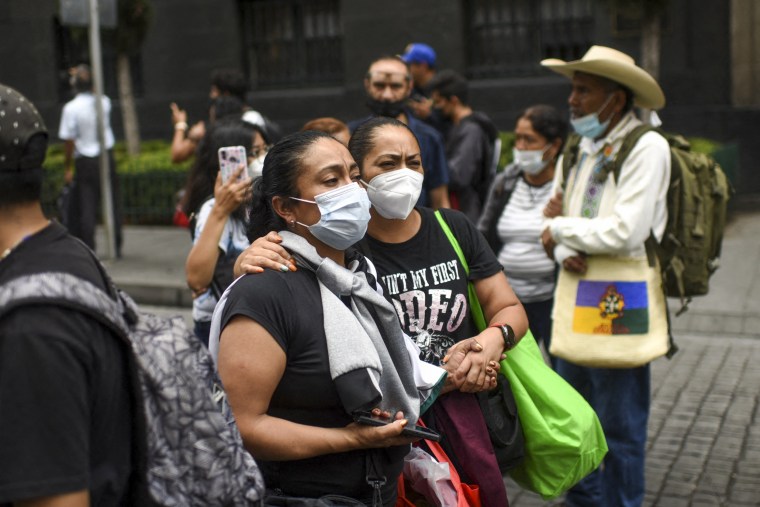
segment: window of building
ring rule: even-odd
[[[468,75],[472,78],[507,77],[534,75],[541,72],[540,61],[545,58],[559,58],[568,60],[580,58],[591,45],[594,34],[593,0],[465,0],[467,53]]]
[[[265,89],[338,84],[343,82],[344,73],[343,58],[343,31],[340,23],[339,0],[240,0],[243,24],[245,66],[250,84],[257,89]]]

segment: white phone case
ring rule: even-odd
[[[245,148],[242,146],[230,146],[220,148],[218,151],[219,166],[223,183],[226,183],[234,172],[239,168],[241,164],[247,165],[247,157]],[[248,178],[247,170],[243,170],[238,179],[238,181]]]

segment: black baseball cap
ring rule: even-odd
[[[48,135],[48,131],[42,118],[35,106],[25,97],[16,90],[4,84],[0,84],[0,171],[17,171],[27,169],[39,169],[39,165],[30,161],[22,162],[22,156],[26,145],[30,138],[37,134]]]

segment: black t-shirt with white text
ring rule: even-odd
[[[454,343],[479,334],[470,314],[468,295],[468,279],[474,281],[490,277],[503,269],[482,235],[462,213],[449,209],[442,210],[443,217],[459,243],[469,266],[470,272],[468,277],[454,249],[434,215],[433,209],[415,208],[421,215],[421,226],[416,235],[407,241],[395,244],[380,242],[369,235],[365,236],[385,297],[393,304],[405,332],[416,341],[421,350],[421,359],[432,364],[439,364],[446,350]]]
[[[304,267],[293,273],[282,273],[266,269],[262,274],[248,275],[237,281],[230,291],[222,316],[222,330],[236,314],[248,317],[264,327],[286,354],[286,368],[273,393],[267,413],[271,416],[306,425],[339,429],[351,423],[352,419],[343,407],[330,374],[320,291],[315,274]],[[372,491],[366,481],[366,467],[367,453],[372,452],[374,463],[388,480],[382,491],[384,501],[395,498],[396,482],[403,465],[403,457],[408,451],[408,445],[384,450],[357,450],[298,460],[282,461],[257,460],[268,488],[281,490],[288,495],[310,497],[317,497],[329,494],[339,494],[371,503]]]
[[[66,493],[85,489],[90,490],[91,505],[124,505],[128,497],[132,470],[132,401],[128,370],[128,351],[125,343],[98,322],[78,312],[50,305],[35,305],[16,308],[0,319],[0,505],[15,500]],[[86,247],[70,236],[62,226],[53,224],[25,240],[0,262],[0,286],[19,276],[47,271],[65,272],[89,281],[105,291],[105,282]]]

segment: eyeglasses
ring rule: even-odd
[[[255,158],[257,158],[263,154],[267,153],[271,147],[271,145],[260,145],[256,146],[253,146],[251,150],[251,155]]]

